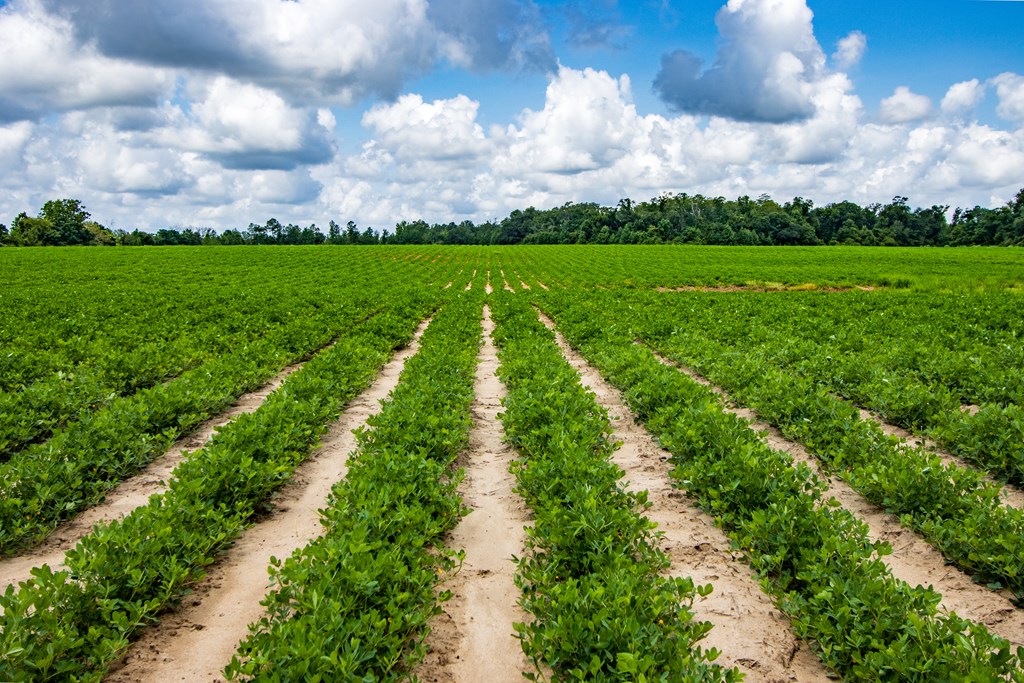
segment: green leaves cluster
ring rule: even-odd
[[[633,331],[673,359],[692,364],[714,382],[730,391],[733,398],[758,411],[762,418],[778,426],[787,436],[803,443],[864,496],[881,507],[902,516],[903,523],[919,531],[954,564],[984,582],[1011,589],[1019,598],[1024,597],[1024,511],[1001,504],[998,487],[985,482],[978,471],[942,462],[936,455],[910,448],[884,433],[876,422],[860,419],[856,406],[838,398],[811,377],[774,363],[757,348],[727,346],[702,338],[699,333],[665,334],[674,315],[667,305],[654,305],[643,314],[634,316]]]
[[[690,608],[695,597],[710,592],[711,586],[695,586],[690,578],[668,578],[661,575],[670,562],[658,547],[654,525],[643,516],[647,496],[628,493],[619,482],[623,474],[608,458],[616,446],[610,439],[610,420],[559,352],[552,335],[539,321],[536,313],[525,301],[503,293],[491,297],[501,364],[499,372],[509,391],[502,417],[507,438],[523,456],[514,466],[519,490],[535,513],[535,525],[528,529],[527,554],[518,561],[517,584],[523,589],[522,606],[535,617],[532,622],[517,625],[524,650],[540,670],[549,669],[556,680],[622,681],[739,681],[739,672],[712,664],[718,652],[702,650],[697,644],[711,628],[709,623],[696,621]]]
[[[407,341],[430,299],[413,297],[352,330],[332,348],[314,358],[276,390],[256,412],[243,415],[219,432],[207,447],[196,452],[175,471],[167,493],[156,496],[122,520],[98,526],[65,558],[66,571],[54,572],[47,567],[35,570],[33,580],[8,588],[0,599],[0,680],[97,680],[139,627],[155,620],[160,610],[202,576],[203,569],[246,526],[309,451],[344,404],[369,383],[392,349]]]
[[[291,681],[389,681],[404,678],[421,655],[429,618],[441,612],[439,603],[450,596],[434,592],[441,575],[459,565],[462,555],[440,546],[440,539],[466,513],[456,489],[462,472],[452,473],[452,462],[468,440],[475,365],[480,341],[480,298],[473,296],[458,296],[437,313],[422,338],[420,351],[407,362],[399,384],[359,438],[359,450],[351,456],[348,476],[334,487],[330,504],[323,512],[324,535],[270,569],[275,589],[263,600],[268,609],[225,672],[232,679]]]
[[[543,299],[570,341],[615,384],[623,389],[631,406],[674,455],[679,485],[689,490],[730,534],[801,636],[813,643],[821,659],[846,679],[927,681],[1024,680],[1020,651],[1013,653],[1007,642],[990,634],[985,627],[936,610],[939,596],[929,589],[913,588],[895,579],[880,558],[890,551],[886,545],[869,541],[865,526],[849,513],[821,499],[824,486],[804,465],[794,466],[789,455],[769,449],[743,420],[724,412],[712,392],[674,369],[662,365],[647,348],[635,343],[629,323],[619,325],[606,303],[565,295]]]

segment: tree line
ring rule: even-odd
[[[430,224],[422,220],[400,222],[392,230],[361,229],[351,220],[344,227],[331,220],[325,233],[315,223],[303,228],[271,218],[263,225],[252,223],[246,228],[218,231],[208,228],[161,229],[156,232],[110,230],[95,222],[78,199],[49,200],[35,218],[20,213],[8,228],[0,223],[0,244],[18,246],[114,245],[119,246],[307,244],[654,244],[677,243],[720,245],[1024,246],[1024,188],[1008,204],[995,208],[955,209],[950,216],[948,206],[910,208],[907,197],[897,196],[890,203],[863,206],[847,201],[815,207],[811,201],[798,197],[782,205],[765,194],[755,199],[743,195],[736,200],[679,193],[637,203],[624,198],[614,207],[570,202],[556,208],[513,210],[505,219],[476,223],[469,221]]]

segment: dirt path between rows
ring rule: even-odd
[[[830,681],[830,673],[806,644],[792,632],[788,618],[777,609],[763,591],[753,572],[732,549],[730,540],[692,500],[671,486],[669,453],[661,449],[624,403],[620,392],[612,386],[556,331],[557,341],[563,353],[614,421],[615,438],[623,443],[611,459],[626,473],[627,488],[632,491],[647,490],[652,507],[646,513],[664,534],[663,547],[672,559],[671,576],[691,576],[696,585],[712,583],[714,590],[711,595],[696,602],[693,608],[697,619],[709,621],[714,626],[700,646],[722,652],[717,662],[728,667],[736,666],[746,674],[747,683],[778,683],[786,681]],[[543,324],[555,330],[554,322],[541,313]]]
[[[973,469],[982,473],[986,481],[998,487],[1003,504],[1018,508],[1024,508],[1024,491],[1012,485],[998,480],[975,465],[943,449],[928,439],[913,433],[901,427],[887,422],[880,416],[870,411],[860,408],[859,413],[862,420],[874,421],[885,434],[904,440],[911,448],[920,448],[936,456],[946,464],[952,464],[965,469]]]
[[[379,404],[397,384],[406,360],[417,352],[420,338],[429,321],[424,321],[417,330],[411,343],[394,355],[371,386],[350,403],[325,435],[319,448],[296,469],[291,479],[275,497],[273,511],[260,523],[246,530],[227,553],[209,568],[207,576],[177,611],[167,614],[159,624],[145,630],[129,650],[120,667],[105,679],[112,682],[220,681],[222,668],[228,664],[239,643],[248,634],[248,625],[257,621],[265,611],[260,602],[268,590],[268,568],[271,556],[284,559],[322,533],[319,510],[326,505],[332,486],[346,475],[347,456],[357,447],[353,430],[364,425],[369,417],[379,411]]]
[[[214,435],[217,429],[226,425],[242,414],[252,412],[259,408],[270,394],[282,385],[287,377],[302,367],[301,363],[286,367],[268,383],[254,391],[240,396],[227,411],[202,423],[194,430],[174,443],[171,448],[133,476],[126,479],[108,493],[102,503],[86,510],[74,518],[58,526],[42,544],[22,554],[0,560],[0,593],[9,585],[30,579],[32,568],[47,564],[56,569],[62,565],[66,553],[70,550],[99,523],[122,518],[136,508],[147,503],[150,496],[164,491],[175,468],[193,451],[203,447]]]
[[[498,415],[506,391],[496,374],[498,362],[496,349],[491,338],[494,325],[485,306],[483,323],[484,337],[476,372],[475,397],[472,409],[474,420],[468,445],[456,463],[465,470],[465,478],[460,486],[465,504],[473,510],[451,533],[446,546],[465,550],[465,560],[460,572],[445,581],[441,588],[451,590],[454,596],[444,605],[445,611],[432,622],[426,659],[416,673],[421,680],[428,682],[474,683],[485,680],[489,683],[517,683],[524,680],[522,672],[532,669],[513,631],[512,623],[529,621],[529,616],[517,604],[520,593],[514,582],[515,567],[511,556],[522,556],[525,538],[524,526],[530,523],[530,514],[524,502],[513,490],[514,479],[507,469],[516,455],[502,440],[502,430]]]
[[[819,461],[800,444],[787,439],[773,426],[761,420],[757,413],[747,408],[734,407],[727,393],[696,372],[655,354],[661,362],[676,368],[695,381],[711,388],[722,398],[725,410],[749,421],[751,428],[763,434],[766,442],[771,448],[788,453],[795,461],[807,464],[821,479],[830,485],[824,497],[833,497],[845,508],[868,525],[870,539],[888,541],[893,549],[892,554],[882,558],[895,576],[913,586],[932,586],[942,597],[940,607],[967,619],[986,625],[992,632],[1010,641],[1015,646],[1024,645],[1024,610],[1014,607],[1009,591],[994,591],[973,582],[969,576],[947,562],[940,552],[917,533],[901,525],[898,517],[888,513],[866,499],[843,480],[829,477],[822,473]]]

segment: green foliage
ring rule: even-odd
[[[617,445],[609,440],[611,428],[608,418],[561,355],[553,339],[526,302],[502,293],[491,298],[501,365],[499,373],[509,390],[502,417],[507,439],[523,454],[513,467],[519,490],[535,513],[534,525],[528,529],[527,554],[518,560],[517,583],[524,591],[520,602],[535,620],[517,626],[524,650],[539,671],[550,670],[555,680],[632,681],[737,681],[739,672],[712,664],[718,652],[702,650],[697,643],[710,631],[710,624],[696,621],[690,608],[696,596],[709,593],[712,587],[695,587],[691,579],[661,577],[670,561],[658,547],[654,525],[643,516],[647,496],[628,493],[619,483],[623,473],[607,459]]]
[[[34,571],[34,578],[0,595],[0,653],[0,680],[24,681],[57,678],[67,680],[97,680],[140,627],[155,620],[160,610],[182,595],[220,551],[226,547],[309,452],[344,404],[368,384],[390,350],[409,339],[423,303],[412,301],[408,309],[399,305],[393,313],[377,315],[292,375],[256,412],[243,416],[221,430],[213,441],[176,468],[167,493],[158,495],[120,521],[99,525],[65,556],[66,571],[53,572],[47,567]]]
[[[439,603],[450,596],[434,591],[440,577],[460,564],[462,555],[440,545],[442,535],[454,527],[466,512],[456,489],[462,473],[451,473],[452,462],[468,440],[475,364],[480,340],[480,298],[468,295],[451,301],[433,318],[416,355],[406,363],[399,384],[359,436],[359,450],[351,456],[348,475],[333,488],[330,506],[323,511],[324,535],[270,569],[274,587],[264,600],[267,610],[224,673],[231,679],[291,681],[326,680],[400,680],[420,657],[429,619],[442,611]]]
[[[845,678],[860,680],[960,681],[1022,679],[1021,651],[1013,653],[1008,643],[979,626],[935,609],[940,597],[928,588],[912,588],[894,578],[880,558],[890,550],[883,544],[869,541],[865,525],[821,497],[825,486],[803,466],[793,466],[790,456],[770,449],[744,421],[723,411],[711,390],[657,361],[648,349],[634,342],[635,308],[626,324],[614,322],[624,314],[604,301],[565,294],[543,296],[543,304],[555,317],[567,336],[610,380],[624,390],[630,404],[672,453],[679,485],[689,490],[729,533],[793,623],[798,634],[812,642],[822,660]],[[773,386],[780,406],[792,401],[792,386]],[[807,415],[796,410],[788,424],[796,428]],[[966,534],[978,538],[979,528],[965,523]],[[760,366],[744,376],[755,377],[771,370]],[[661,329],[672,326],[662,318]]]

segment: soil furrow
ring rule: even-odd
[[[104,501],[58,526],[43,543],[25,553],[0,560],[0,592],[10,584],[18,583],[28,579],[32,568],[48,564],[56,569],[62,564],[65,554],[70,550],[99,523],[121,518],[148,501],[149,497],[164,491],[174,469],[193,451],[203,447],[214,435],[218,429],[228,424],[242,414],[252,412],[259,408],[269,395],[279,388],[287,377],[302,367],[301,363],[286,367],[269,382],[257,390],[240,396],[229,410],[200,424],[195,430],[180,439],[167,451],[133,476],[126,479],[108,493]]]
[[[771,448],[790,454],[796,462],[803,462],[829,484],[825,497],[833,497],[844,507],[868,525],[870,539],[887,541],[893,548],[892,554],[882,558],[895,577],[913,585],[931,586],[942,596],[941,607],[962,617],[985,625],[994,633],[1008,640],[1016,646],[1024,645],[1024,611],[1015,607],[1009,591],[994,591],[976,583],[967,575],[947,562],[940,552],[917,533],[901,525],[899,519],[870,502],[841,479],[829,477],[822,472],[819,461],[801,445],[786,438],[773,426],[760,420],[756,412],[746,408],[734,407],[725,391],[694,371],[655,354],[661,362],[675,367],[694,380],[713,389],[722,399],[726,410],[749,421],[752,429],[762,433],[766,442]]]
[[[646,514],[664,534],[663,548],[672,558],[671,575],[690,576],[697,585],[712,583],[714,592],[694,604],[696,618],[712,622],[713,628],[701,645],[721,651],[718,663],[740,668],[748,682],[823,681],[830,679],[830,673],[804,642],[791,631],[788,618],[774,606],[752,571],[733,550],[729,539],[691,499],[670,485],[670,453],[661,449],[624,403],[620,392],[609,383],[556,332],[558,343],[566,357],[614,420],[615,438],[623,443],[612,459],[626,474],[627,488],[632,491],[647,490],[651,507]],[[541,313],[543,324],[554,330],[554,323]]]
[[[257,621],[265,611],[260,602],[269,588],[267,571],[271,557],[284,559],[322,533],[319,510],[326,506],[332,486],[346,475],[347,456],[358,446],[353,430],[365,425],[367,418],[379,411],[380,403],[397,384],[406,360],[416,353],[429,320],[421,324],[410,344],[395,354],[371,386],[350,403],[325,435],[318,449],[296,469],[291,479],[275,497],[273,509],[265,519],[242,534],[231,549],[210,568],[207,576],[177,610],[166,615],[159,624],[145,630],[117,668],[105,680],[116,682],[143,681],[220,681],[222,668],[230,661],[239,643],[248,634],[248,625]]]
[[[904,440],[913,448],[921,448],[934,455],[947,464],[953,464],[960,467],[977,470],[983,473],[986,480],[1000,488],[1000,493],[1003,504],[1018,508],[1024,508],[1024,491],[1010,484],[1002,482],[981,470],[975,465],[943,449],[929,439],[915,434],[903,428],[885,421],[881,416],[864,409],[859,409],[861,419],[874,421],[885,434]]]
[[[423,681],[470,683],[482,680],[483,671],[489,683],[514,683],[524,680],[522,673],[531,667],[512,628],[512,623],[529,621],[529,617],[518,605],[519,590],[514,583],[515,566],[511,557],[522,555],[525,539],[524,525],[529,524],[529,513],[523,501],[513,490],[513,479],[508,470],[515,453],[503,442],[501,424],[498,418],[505,389],[496,374],[498,363],[496,349],[491,338],[494,325],[485,306],[483,323],[484,339],[477,368],[473,412],[474,422],[468,446],[459,457],[458,465],[466,471],[460,488],[465,503],[472,511],[452,532],[447,543],[448,547],[465,549],[465,559],[461,570],[440,587],[452,591],[452,599],[444,605],[445,612],[433,621],[427,643],[429,653],[416,675]]]

